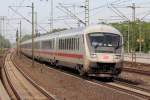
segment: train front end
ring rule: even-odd
[[[87,52],[87,59],[85,60],[88,66],[85,66],[88,71],[88,74],[92,76],[98,76],[109,77],[113,77],[117,76],[121,73],[123,65],[123,37],[119,31],[118,31],[114,28],[110,26],[105,25],[102,25],[87,29],[86,32],[85,38],[87,42],[86,50]]]

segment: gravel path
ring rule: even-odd
[[[138,100],[138,99],[132,96],[125,93],[119,92],[115,90],[105,87],[101,85],[96,85],[91,83],[86,80],[80,78],[76,78],[72,76],[67,75],[62,72],[59,71],[51,68],[49,68],[43,64],[35,63],[35,65],[33,68],[31,65],[31,60],[23,56],[19,57],[15,56],[14,60],[17,65],[26,73],[38,84],[40,85],[47,90],[47,91],[56,96],[56,98],[60,99],[61,100]]]

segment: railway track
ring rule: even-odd
[[[91,78],[93,77],[84,77],[85,80],[93,84],[98,85],[102,85],[109,88],[115,89],[116,91],[123,92],[129,95],[132,95],[136,97],[141,100],[150,100],[150,90],[142,88],[138,86],[132,84],[134,83],[130,82],[132,83],[128,82],[130,83],[121,80],[115,79],[114,82],[104,82],[98,79],[93,78],[95,79]],[[81,78],[81,76],[80,76],[75,73],[61,69],[57,70],[59,69],[53,68],[54,69],[62,72],[68,75],[70,75],[74,77]]]
[[[132,81],[131,83],[125,82],[121,80],[115,79],[114,82],[104,82],[98,79],[93,78],[95,79],[91,78],[93,77],[84,77],[85,80],[92,84],[99,85],[101,85],[115,90],[121,92],[125,93],[129,95],[132,95],[141,100],[150,100],[150,90],[142,88],[138,86],[132,84]],[[71,75],[72,77],[81,78],[82,78],[82,77],[73,72],[70,72],[70,70],[68,71],[61,69],[57,70],[59,69],[52,67],[54,69],[58,71],[60,71],[67,75]]]
[[[99,85],[109,88],[113,89],[119,92],[124,93],[128,95],[131,95],[139,99],[140,100],[150,100],[150,90],[149,90],[142,88],[139,87],[132,84],[128,84],[127,82],[124,82],[116,80],[113,82],[103,82],[99,80],[91,78],[92,77],[87,77],[83,78],[86,79],[84,80],[92,84]],[[66,68],[62,67],[58,67],[57,65],[57,68],[53,66],[54,67],[49,66],[50,69],[53,69],[57,71],[65,74],[68,75],[72,76],[72,77],[81,79],[81,78],[78,74],[73,71],[70,71],[70,69],[66,70]]]
[[[123,71],[134,73],[137,73],[138,74],[150,76],[150,71],[146,71],[133,68],[129,68],[125,67],[127,68],[123,68]]]
[[[118,82],[113,82],[104,84],[102,84],[108,87],[113,88],[122,92],[124,92],[130,95],[136,96],[137,98],[141,99],[150,100],[150,94],[149,90],[146,90],[142,88],[134,86],[129,84],[127,85],[126,83]]]
[[[8,54],[5,59],[5,64],[4,71],[8,82],[17,99],[19,100],[28,99],[49,100],[56,100],[56,98],[52,95],[47,92],[33,81],[26,75],[22,72],[20,71],[22,70],[18,70],[16,65],[12,62],[11,58],[11,54]]]

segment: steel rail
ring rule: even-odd
[[[134,73],[145,75],[149,76],[150,75],[150,71],[146,71],[133,68],[125,68],[124,66],[123,71]]]
[[[34,86],[43,94],[50,100],[57,100],[55,96],[49,93],[44,89],[33,81],[30,77],[27,77],[29,76],[25,74],[15,63],[12,59],[13,57],[13,55],[11,55],[11,60],[12,62],[15,66],[27,80]]]

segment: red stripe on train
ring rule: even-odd
[[[83,55],[79,54],[71,54],[67,53],[55,52],[41,51],[35,51],[43,54],[48,54],[57,56],[61,56],[71,58],[77,58],[82,59],[83,57]]]

